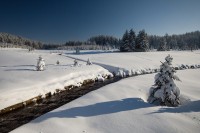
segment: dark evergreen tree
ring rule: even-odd
[[[109,46],[118,47],[119,43],[119,40],[116,38],[112,36],[98,35],[100,36],[95,36],[88,39],[88,42],[92,42],[98,45],[103,46]]]
[[[149,50],[149,45],[147,33],[145,33],[145,30],[141,30],[143,31],[140,31],[137,37],[136,44],[136,48],[135,46],[136,51],[139,51],[144,52]]]
[[[167,45],[166,39],[165,38],[161,38],[160,40],[160,44],[157,50],[158,51],[167,51],[168,50]]]
[[[173,50],[177,50],[178,48],[177,42],[176,39],[171,39],[169,43],[171,49]]]
[[[135,49],[135,47],[136,35],[133,29],[132,28],[129,32],[129,44],[132,49]]]
[[[129,34],[128,30],[126,30],[122,38],[121,42],[120,51],[123,52],[133,51],[133,47],[131,46],[129,42],[130,42],[129,39]]]

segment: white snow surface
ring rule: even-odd
[[[159,51],[153,52],[108,52],[98,52],[98,55],[94,52],[83,51],[82,50],[80,54],[66,53],[66,57],[67,56],[80,59],[85,61],[89,58],[93,63],[101,66],[107,69],[111,72],[120,73],[118,72],[122,71],[127,74],[131,73],[131,71],[139,73],[141,73],[141,69],[142,70],[148,71],[148,69],[156,69],[160,68],[161,62],[165,62],[165,58],[169,53],[173,58],[173,64],[172,64],[174,67],[184,65],[193,65],[197,64],[200,65],[200,50],[198,50],[193,52],[189,51],[167,51],[157,52]]]
[[[146,102],[147,100],[149,89],[153,83],[155,74],[142,75],[121,80],[121,81],[106,86],[85,95],[36,119],[27,124],[20,127],[12,131],[11,133],[175,133],[199,133],[200,129],[200,81],[199,83],[200,75],[200,69],[195,69],[193,70],[186,70],[178,71],[177,75],[181,78],[182,82],[176,82],[177,86],[180,87],[182,99],[190,99],[190,101],[184,101],[182,106],[176,107],[155,106]]]
[[[150,88],[154,83],[154,74],[143,75],[124,79],[116,83],[108,85],[98,90],[91,92],[86,95],[67,104],[40,117],[27,124],[20,127],[13,131],[13,133],[53,133],[57,132],[62,133],[129,133],[137,132],[144,133],[161,133],[178,132],[189,133],[187,132],[199,133],[200,129],[200,69],[183,70],[176,73],[182,82],[176,82],[177,87],[179,87],[181,92],[182,105],[179,107],[169,107],[155,106],[146,102]],[[49,92],[55,92],[56,89],[64,89],[64,86],[71,85],[79,85],[84,79],[93,79],[97,78],[103,81],[102,75],[109,74],[115,72],[121,75],[134,72],[140,73],[143,70],[158,68],[165,57],[169,54],[174,58],[172,66],[200,64],[200,51],[177,51],[134,53],[128,53],[96,52],[95,51],[82,53],[78,55],[68,52],[62,51],[63,55],[59,55],[53,51],[36,51],[28,52],[28,50],[16,49],[0,49],[0,109],[29,99],[39,95],[43,95]],[[46,71],[36,71],[37,60],[40,55],[45,59]],[[71,58],[77,58],[86,62],[88,58],[96,65],[87,66],[85,62],[79,61],[80,65],[73,68],[74,59]],[[55,64],[59,59],[60,65]]]
[[[18,49],[0,49],[0,110],[9,106],[22,102],[40,95],[44,96],[46,93],[50,92],[52,93],[56,91],[56,89],[60,89],[60,90],[64,89],[64,86],[73,85],[77,86],[85,80],[90,79],[94,79],[100,75],[102,76],[111,73],[105,69],[101,67],[96,65],[92,65],[88,66],[85,62],[80,62],[80,66],[73,67],[74,60],[63,56],[57,54],[59,53],[53,53],[50,51],[38,51],[28,52],[28,50]],[[42,71],[36,71],[37,60],[40,55],[45,60],[46,66],[46,70]],[[60,65],[55,64],[59,59]]]

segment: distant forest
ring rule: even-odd
[[[11,47],[20,48],[26,48],[30,50],[37,49],[47,49],[68,50],[73,50],[77,49],[84,50],[101,50],[118,49],[123,52],[143,52],[148,51],[153,49],[157,49],[158,51],[177,50],[192,50],[199,49],[200,47],[200,31],[190,32],[184,34],[178,35],[169,35],[167,34],[164,36],[146,35],[148,34],[144,31],[146,30],[140,30],[138,34],[132,29],[128,30],[126,30],[122,37],[118,39],[118,38],[111,36],[107,36],[103,35],[95,36],[90,38],[86,41],[68,41],[64,44],[48,44],[38,41],[31,40],[26,38],[6,33],[0,33],[0,47],[6,47],[13,48]]]

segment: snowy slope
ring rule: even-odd
[[[88,66],[87,67],[85,62],[80,62],[81,66],[79,67],[72,67],[74,60],[57,54],[58,53],[51,53],[51,51],[38,51],[28,52],[27,50],[17,49],[1,49],[0,52],[0,110],[11,105],[22,102],[31,98],[35,97],[39,95],[44,95],[49,92],[54,92],[58,89],[64,89],[64,86],[73,85],[77,85],[87,79],[95,79],[99,74],[103,75],[110,74],[108,71],[101,67],[96,65]],[[36,65],[39,54],[45,59],[46,65],[46,71],[36,71]],[[60,65],[56,65],[56,60],[60,60]]]
[[[161,64],[160,61],[164,62],[164,58],[169,54],[174,58],[173,62],[173,66],[179,66],[183,64],[186,65],[193,65],[197,64],[200,65],[200,50],[192,52],[190,51],[172,51],[152,52],[139,52],[119,53],[103,53],[95,54],[95,52],[91,53],[82,51],[82,54],[77,55],[75,54],[68,53],[65,55],[75,58],[86,60],[89,58],[93,62],[104,67],[112,72],[115,72],[119,70],[119,68],[124,70],[127,71],[135,71],[147,69],[151,68],[152,69],[159,68],[160,64]]]
[[[98,90],[92,92],[88,94],[42,116],[25,125],[18,128],[11,133],[53,133],[57,132],[62,133],[135,133],[170,133],[175,132],[188,133],[190,132],[195,133],[199,133],[200,129],[200,85],[199,81],[200,75],[200,69],[188,70],[178,71],[177,75],[181,78],[182,82],[177,82],[176,84],[180,89],[183,98],[192,100],[189,103],[185,102],[181,107],[166,107],[156,106],[146,103],[148,91],[154,81],[154,74],[145,75],[128,78],[113,84],[108,85]]]

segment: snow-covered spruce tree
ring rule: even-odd
[[[160,71],[159,73],[155,75],[155,82],[154,86],[150,88],[150,94],[148,100],[151,104],[152,103],[160,105],[173,106],[178,106],[180,103],[179,99],[180,93],[180,92],[179,88],[175,85],[174,80],[176,80],[180,81],[180,79],[175,75],[173,74],[176,72],[174,68],[173,68],[171,63],[172,63],[173,58],[169,55],[165,58],[165,62],[160,65]]]
[[[39,57],[39,58],[37,62],[37,66],[36,67],[37,71],[43,71],[45,67],[45,63],[43,58],[40,56]]]
[[[77,59],[75,59],[74,62],[74,66],[78,66],[79,65]]]
[[[88,59],[86,65],[92,65],[92,63],[88,57]]]

